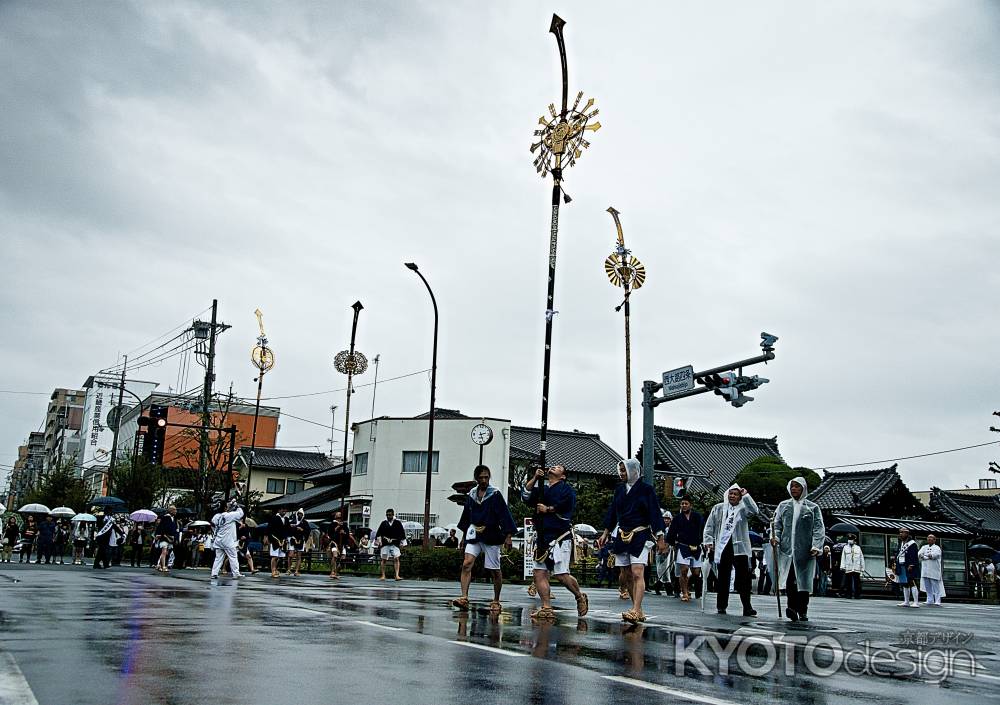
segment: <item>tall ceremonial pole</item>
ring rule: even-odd
[[[349,349],[339,352],[335,357],[334,364],[337,371],[347,376],[347,386],[345,412],[344,445],[343,450],[343,462],[346,467],[350,426],[350,405],[353,392],[353,377],[364,373],[368,366],[368,361],[365,355],[356,349],[356,336],[360,312],[364,308],[360,301],[356,301],[352,306],[353,312],[351,335]]]
[[[563,30],[566,22],[554,14],[549,31],[555,35],[560,56],[562,77],[561,110],[557,113],[554,103],[549,105],[549,118],[543,115],[538,122],[542,126],[533,133],[539,140],[531,145],[531,153],[539,152],[533,164],[543,179],[551,172],[553,179],[551,203],[550,242],[548,264],[548,279],[545,318],[545,335],[539,455],[541,466],[545,467],[553,318],[557,312],[554,308],[554,299],[560,194],[567,205],[571,200],[562,188],[563,171],[564,165],[572,166],[590,144],[584,138],[584,131],[597,131],[600,127],[600,122],[589,123],[598,113],[597,109],[591,110],[595,100],[591,99],[580,110],[579,105],[584,94],[579,92],[571,109],[568,105],[568,69]]]
[[[619,211],[612,206],[606,209],[613,217],[617,230],[617,242],[616,249],[605,261],[606,273],[612,285],[624,288],[624,301],[615,308],[616,312],[624,308],[625,330],[625,378],[627,457],[632,457],[631,404],[631,359],[630,336],[630,294],[644,284],[646,274],[644,266],[625,246]]]

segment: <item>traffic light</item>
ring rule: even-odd
[[[681,498],[685,495],[688,481],[687,478],[675,477],[672,484],[672,493],[674,498]]]
[[[163,461],[163,452],[165,444],[165,437],[167,422],[168,407],[157,405],[151,405],[149,417],[142,417],[139,422],[140,426],[147,425],[146,438],[143,447],[143,455],[150,464],[161,465]]]

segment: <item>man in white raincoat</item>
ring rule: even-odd
[[[214,515],[211,521],[213,529],[213,544],[215,552],[215,558],[210,578],[217,579],[224,560],[227,557],[233,578],[241,578],[237,553],[238,540],[237,533],[238,522],[243,519],[244,513],[235,498],[229,501],[228,511],[222,511],[221,501],[218,506],[219,512]]]
[[[925,545],[918,550],[918,557],[920,564],[920,587],[926,594],[926,605],[931,606],[941,606],[941,600],[945,595],[942,565],[942,550],[937,544],[936,536],[928,534]]]
[[[717,610],[719,614],[726,614],[729,598],[731,573],[735,571],[735,588],[740,596],[743,608],[743,616],[751,617],[757,614],[751,604],[750,558],[752,550],[749,534],[748,517],[759,513],[758,507],[747,491],[734,483],[726,492],[723,502],[715,505],[707,517],[703,532],[703,542],[706,546],[706,554],[711,563],[718,566],[717,576]]]
[[[791,497],[777,504],[774,520],[774,532],[770,543],[778,548],[778,577],[776,585],[785,587],[787,598],[786,616],[792,621],[807,621],[808,604],[817,565],[816,556],[822,551],[825,537],[825,528],[820,508],[814,503],[806,499],[808,492],[806,480],[799,475],[788,482],[786,489]]]

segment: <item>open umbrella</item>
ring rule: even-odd
[[[76,522],[94,523],[98,520],[93,514],[85,513],[81,513],[72,517],[71,521]]]
[[[157,520],[157,516],[155,512],[145,509],[141,509],[133,512],[129,515],[133,521],[141,523],[149,523]]]
[[[598,532],[593,526],[586,524],[581,524],[574,525],[574,531],[578,534],[587,538],[591,537],[596,536]]]
[[[840,534],[853,534],[858,535],[861,533],[857,526],[844,522],[839,522],[828,528],[829,535],[834,536]]]
[[[429,535],[433,537],[440,536],[448,536],[448,530],[442,527],[432,527],[429,532]]]
[[[996,551],[997,550],[988,545],[984,544],[976,544],[969,547],[967,551],[969,555],[976,558],[991,559]]]
[[[421,531],[423,528],[423,524],[413,521],[403,521],[402,524],[405,531]]]
[[[90,506],[105,507],[113,507],[119,505],[125,506],[125,502],[119,498],[111,496],[101,496],[93,498],[90,502]]]
[[[194,528],[198,528],[211,527],[210,522],[202,520],[197,520],[190,523],[187,528],[193,529]]]
[[[182,507],[177,509],[176,515],[182,517],[194,516],[196,513],[193,509],[186,507]]]
[[[51,510],[50,515],[57,518],[68,518],[72,517],[78,513],[74,510],[66,506],[62,506]]]
[[[18,512],[22,514],[42,514],[47,515],[50,513],[50,509],[45,505],[38,503],[30,503],[21,507]]]
[[[0,503],[0,514],[2,514],[6,512],[7,510],[6,506],[2,503]]]

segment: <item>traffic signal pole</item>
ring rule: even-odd
[[[646,482],[652,484],[654,480],[655,450],[655,428],[654,417],[655,407],[663,403],[670,402],[714,391],[712,386],[701,386],[667,396],[657,397],[655,393],[663,389],[663,383],[647,380],[643,384],[643,432],[642,459],[643,477]],[[699,381],[720,373],[738,371],[741,378],[743,368],[776,359],[773,350],[767,345],[764,354],[694,373],[693,377]]]

